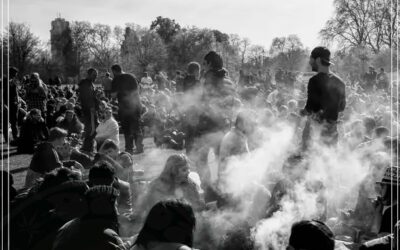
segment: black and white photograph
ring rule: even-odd
[[[399,250],[400,210],[397,203],[399,198],[400,99],[399,90],[399,0],[63,0],[1,0],[1,67],[0,77],[1,213],[0,250]]]

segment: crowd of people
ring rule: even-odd
[[[3,133],[5,141],[18,148],[18,153],[32,155],[23,190],[14,190],[12,176],[4,171],[3,188],[10,195],[1,194],[5,205],[7,200],[11,210],[2,210],[10,223],[4,223],[3,232],[9,232],[11,249],[141,249],[261,249],[260,243],[253,233],[258,221],[272,217],[281,210],[284,202],[298,183],[305,183],[310,191],[318,195],[318,211],[313,218],[301,218],[294,222],[281,246],[286,245],[288,249],[333,250],[340,240],[353,243],[346,246],[351,249],[391,249],[397,238],[397,196],[398,184],[397,135],[393,135],[393,122],[391,118],[399,104],[398,98],[391,95],[383,69],[379,76],[370,72],[362,82],[348,83],[330,71],[330,51],[324,47],[317,47],[310,54],[310,66],[316,74],[310,78],[307,86],[300,86],[296,77],[278,70],[275,76],[276,84],[245,84],[233,81],[224,67],[222,57],[214,51],[207,53],[202,63],[190,62],[184,72],[178,70],[173,80],[169,80],[167,74],[160,72],[153,79],[147,71],[140,79],[124,70],[117,63],[99,80],[96,68],[88,68],[86,77],[76,86],[46,85],[36,72],[20,81],[18,69],[10,67],[8,77],[3,78]],[[229,182],[232,158],[253,154],[263,148],[264,132],[282,123],[289,124],[295,132],[292,139],[293,149],[288,155],[280,169],[282,173],[273,183],[259,183],[265,189],[262,206],[255,202],[258,212],[238,222],[234,220],[219,234],[206,227],[213,223],[211,218],[226,211],[238,211],[243,201],[225,188]],[[358,153],[370,168],[359,188],[356,206],[345,213],[328,213],[330,200],[323,192],[325,185],[322,181],[309,182],[306,178],[308,156],[318,147],[334,148],[344,146],[351,152]],[[145,166],[137,166],[134,155],[145,154],[143,139],[152,136],[156,147],[177,150],[167,160],[163,169],[157,178],[144,182]],[[218,167],[217,176],[213,178],[209,164],[210,151],[215,155]],[[94,86],[101,81],[101,87]]]

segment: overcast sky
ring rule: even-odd
[[[236,0],[61,0],[10,0],[10,21],[24,22],[30,25],[32,31],[45,41],[50,39],[51,22],[59,12],[64,19],[71,20],[89,21],[93,23],[99,23],[124,26],[125,23],[134,23],[144,26],[149,27],[152,20],[159,16],[168,17],[174,19],[182,26],[193,26],[216,29],[229,34],[234,33],[249,38],[252,44],[258,44],[269,48],[271,42],[274,37],[286,36],[290,34],[297,34],[305,46],[311,48],[320,44],[318,33],[325,23],[333,14],[333,0],[246,0],[242,1]]]

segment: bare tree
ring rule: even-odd
[[[372,49],[376,54],[385,46],[391,47],[394,42],[393,38],[396,33],[397,27],[397,15],[398,17],[397,3],[391,4],[390,0],[334,0],[335,12],[334,16],[329,20],[327,22],[325,26],[320,32],[322,39],[326,42],[337,40],[341,50],[353,47],[362,47],[366,46]]]
[[[11,66],[15,66],[19,68],[20,72],[24,73],[27,68],[32,61],[35,57],[37,53],[39,42],[39,38],[33,34],[30,30],[29,26],[23,23],[10,22],[8,29],[4,35],[4,37],[9,39],[3,39],[3,44],[8,50],[8,58]],[[4,57],[7,58],[7,56]]]
[[[114,36],[110,26],[102,24],[95,24],[91,29],[87,36],[88,42],[88,47],[91,54],[93,58],[93,64],[103,70],[107,71],[118,59],[119,47],[118,49],[117,41]]]

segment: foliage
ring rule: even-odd
[[[397,42],[395,38],[398,27],[398,10],[396,1],[384,0],[334,0],[335,12],[334,16],[326,23],[324,28],[320,32],[321,37],[326,41],[338,41],[340,49],[352,47],[367,47],[377,54],[382,49],[396,46]]]

